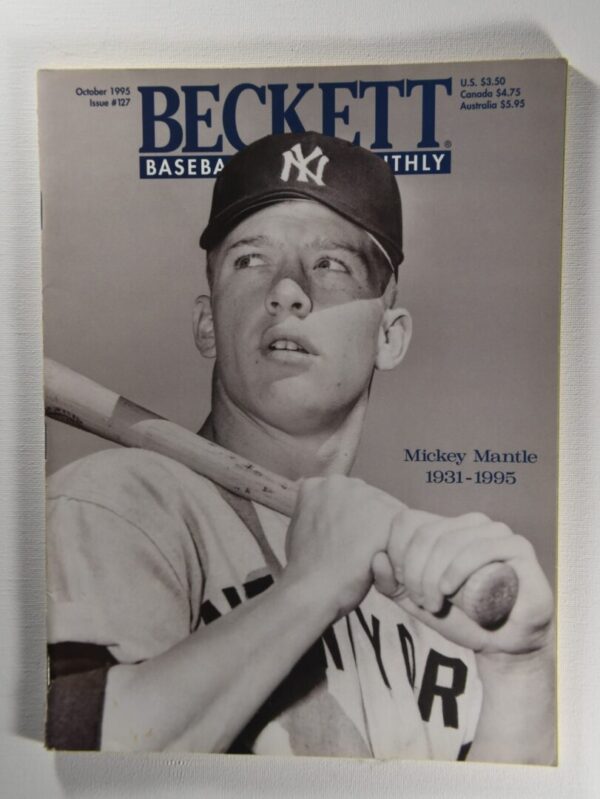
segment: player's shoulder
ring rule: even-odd
[[[47,490],[47,527],[49,540],[71,538],[86,539],[86,546],[105,551],[114,539],[114,530],[120,530],[119,539],[137,542],[150,541],[174,567],[177,573],[189,573],[199,562],[208,563],[210,553],[219,547],[224,536],[235,535],[234,513],[212,482],[166,456],[142,449],[110,449],[87,456],[61,469],[49,479]]]
[[[61,497],[105,505],[142,500],[151,505],[159,504],[168,505],[172,499],[183,500],[187,494],[215,493],[212,482],[196,474],[185,466],[164,455],[139,448],[114,448],[97,452],[72,462],[49,477],[46,491],[48,502]]]

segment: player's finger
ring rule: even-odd
[[[456,518],[437,517],[418,526],[410,540],[403,554],[402,567],[402,574],[403,580],[413,600],[419,605],[427,607],[423,584],[423,577],[429,558],[440,537],[452,534],[455,530],[480,525],[483,519],[488,520],[483,514],[473,513]]]
[[[516,535],[492,539],[483,539],[475,541],[468,545],[456,556],[443,573],[440,580],[440,588],[445,595],[451,595],[456,592],[470,575],[486,564],[497,561],[502,562],[508,562],[524,558],[532,559],[533,548],[530,542],[522,536]]]
[[[438,612],[442,607],[445,600],[445,596],[440,587],[441,577],[455,557],[469,545],[478,540],[487,540],[505,537],[514,535],[505,524],[489,521],[482,514],[482,518],[486,519],[485,523],[471,527],[459,526],[455,529],[450,528],[445,535],[439,536],[423,569],[421,585],[421,594],[423,598],[423,606],[433,613]],[[460,525],[462,517],[458,517],[455,521]],[[472,523],[470,518],[466,523]]]
[[[407,595],[394,600],[398,605],[429,628],[435,630],[447,638],[449,634],[449,620],[453,619],[451,638],[457,644],[479,652],[489,633],[455,607],[451,608],[447,617],[440,618],[417,606]],[[457,623],[457,617],[460,617],[460,623]]]
[[[406,550],[418,528],[428,523],[440,520],[442,517],[423,511],[406,508],[394,515],[391,521],[390,534],[387,551],[395,571],[396,576],[399,582],[404,582],[404,561]]]
[[[394,570],[391,562],[386,552],[377,552],[374,557],[371,566],[375,586],[379,592],[393,599],[396,599],[406,594],[406,589],[398,583],[394,574]]]

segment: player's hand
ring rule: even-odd
[[[492,521],[482,513],[472,513],[454,518],[447,518],[405,508],[394,516],[387,554],[379,553],[372,561],[376,587],[409,612],[454,642],[481,653],[495,653],[524,654],[540,650],[548,643],[553,615],[553,599],[551,590],[528,540],[514,533],[504,524]],[[454,605],[449,605],[447,601],[473,573],[483,566],[495,562],[509,563],[517,574],[519,585],[517,600],[506,622],[495,631],[485,630]]]
[[[371,566],[375,553],[387,549],[393,517],[405,506],[401,502],[357,479],[336,475],[327,477],[304,479],[300,485],[298,500],[288,531],[286,544],[288,564],[286,568],[286,578],[301,580],[320,602],[331,602],[333,617],[338,618],[354,609],[363,599],[373,582]]]

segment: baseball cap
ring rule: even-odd
[[[323,204],[368,232],[387,255],[395,274],[403,259],[401,201],[395,178],[389,165],[375,154],[350,142],[311,131],[307,132],[269,135],[254,142],[235,155],[225,166],[215,182],[209,221],[200,238],[200,246],[207,250],[213,248],[243,219],[266,206],[290,199],[309,199]]]

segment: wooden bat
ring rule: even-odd
[[[46,357],[45,362],[45,403],[47,416],[126,446],[147,449],[166,455],[238,495],[257,502],[288,516],[292,515],[296,503],[298,488],[296,483],[269,471],[147,410],[88,378]],[[473,574],[449,600],[485,629],[500,627],[512,610],[518,591],[518,579],[511,566],[498,562],[486,565]]]

